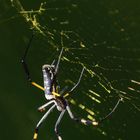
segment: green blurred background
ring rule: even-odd
[[[93,118],[99,119],[106,115],[113,107],[118,100],[119,96],[123,98],[123,102],[121,102],[116,111],[110,118],[106,120],[97,127],[85,126],[76,123],[69,119],[67,113],[64,117],[60,126],[60,130],[63,140],[73,139],[90,140],[94,139],[99,140],[136,140],[140,138],[139,128],[140,128],[140,71],[140,45],[139,41],[140,35],[140,4],[139,0],[105,0],[82,0],[78,1],[70,0],[42,0],[38,1],[24,0],[0,0],[0,42],[1,46],[0,53],[1,68],[0,66],[1,75],[0,86],[1,84],[0,101],[0,108],[1,112],[0,119],[1,124],[0,129],[0,140],[6,140],[10,139],[15,140],[31,140],[37,122],[44,114],[37,112],[37,108],[46,102],[42,91],[30,86],[26,79],[24,72],[20,63],[20,59],[34,30],[35,34],[28,58],[28,62],[33,79],[42,85],[43,84],[41,66],[46,63],[50,64],[53,60],[58,58],[61,47],[66,47],[61,61],[59,75],[58,74],[59,83],[62,88],[68,85],[69,90],[77,80],[83,65],[86,67],[82,80],[79,86],[74,92],[69,100],[76,101],[71,106],[73,112],[78,116],[87,118],[87,114],[86,109],[80,109],[80,103],[95,112]],[[56,121],[59,114],[55,109],[47,119],[40,130],[39,139],[55,140],[54,127]]]

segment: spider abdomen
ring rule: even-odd
[[[55,67],[52,65],[43,65],[42,70],[43,71],[44,85],[45,97],[49,100],[50,100],[52,96],[53,99],[52,92],[52,88],[55,75],[54,73]]]

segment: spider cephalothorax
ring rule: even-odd
[[[63,99],[65,98],[61,96],[58,97],[57,96],[55,100],[57,105],[56,105],[58,110],[61,111],[66,109],[66,107],[68,104],[66,100],[67,99]]]

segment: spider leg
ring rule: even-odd
[[[57,63],[55,69],[55,74],[57,74],[59,66],[59,65],[63,51],[64,48],[62,46],[62,48],[59,55]]]
[[[58,140],[62,140],[62,139],[58,131],[58,126],[65,112],[65,110],[63,110],[60,114],[58,119],[55,125],[55,132],[57,136]]]
[[[122,100],[123,102],[123,98],[119,98],[119,99],[114,107],[109,114],[108,114],[103,118],[98,122],[100,122],[104,121],[106,119],[111,116],[114,111],[115,113],[115,111],[120,103]]]
[[[37,140],[38,134],[39,129],[41,125],[44,121],[54,108],[56,105],[54,104],[45,114],[41,119],[36,126],[33,138],[33,140]]]
[[[112,115],[112,114],[117,108],[121,101],[123,101],[123,98],[120,98],[110,113],[100,120],[98,122],[94,121],[87,120],[79,118],[74,117],[73,113],[72,113],[70,108],[68,105],[66,108],[71,119],[76,120],[74,121],[79,122],[85,125],[92,125],[96,126],[97,125]]]
[[[69,92],[71,92],[78,86],[80,82],[85,68],[84,69],[84,66],[82,70],[79,78],[78,81],[74,86]]]
[[[71,111],[70,107],[68,105],[66,108],[71,119],[77,122],[81,123],[85,125],[92,125],[97,126],[98,124],[98,122],[94,121],[86,120],[82,118],[78,118],[74,117],[73,113]]]
[[[24,54],[22,58],[21,57],[21,62],[23,66],[24,71],[27,77],[27,79],[31,84],[32,85],[42,90],[44,90],[44,88],[36,83],[32,81],[32,80],[28,66],[26,62],[26,59],[29,49],[30,48],[33,37],[33,33],[30,39]]]
[[[55,61],[55,59],[54,59],[51,64],[51,66],[54,65]]]
[[[78,80],[76,84],[72,87],[70,91],[63,96],[65,97],[69,96],[69,93],[73,91],[79,84],[83,75],[84,70],[85,68],[83,66],[83,68],[80,75]]]
[[[43,105],[38,108],[38,111],[42,112],[46,110],[44,109],[51,104],[56,102],[53,100],[52,100]]]

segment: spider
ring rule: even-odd
[[[43,65],[42,67],[44,83],[44,87],[41,86],[32,80],[27,63],[26,62],[26,58],[33,38],[33,34],[24,53],[24,54],[21,60],[21,62],[23,66],[24,71],[27,77],[27,79],[30,83],[32,85],[44,91],[45,95],[45,97],[48,101],[48,102],[38,108],[39,111],[45,111],[45,108],[52,104],[52,105],[44,115],[39,121],[36,126],[33,137],[33,140],[37,140],[38,136],[38,132],[42,124],[48,116],[53,110],[56,107],[59,112],[60,110],[60,114],[56,122],[54,130],[58,140],[62,140],[62,138],[59,133],[58,128],[58,126],[65,112],[69,112],[68,113],[71,119],[77,122],[81,123],[85,125],[92,125],[97,126],[99,123],[100,122],[87,120],[80,118],[76,118],[73,114],[71,110],[67,100],[66,97],[69,96],[70,93],[74,91],[74,89],[78,86],[80,82],[85,68],[83,67],[78,80],[76,84],[72,87],[70,91],[63,95],[62,94],[58,89],[57,76],[60,60],[63,52],[63,48],[61,49],[56,65],[54,65],[54,60],[51,65],[47,64]],[[101,120],[105,119],[112,114],[118,105],[120,101],[121,100],[119,100],[116,105],[110,113],[105,117]]]

